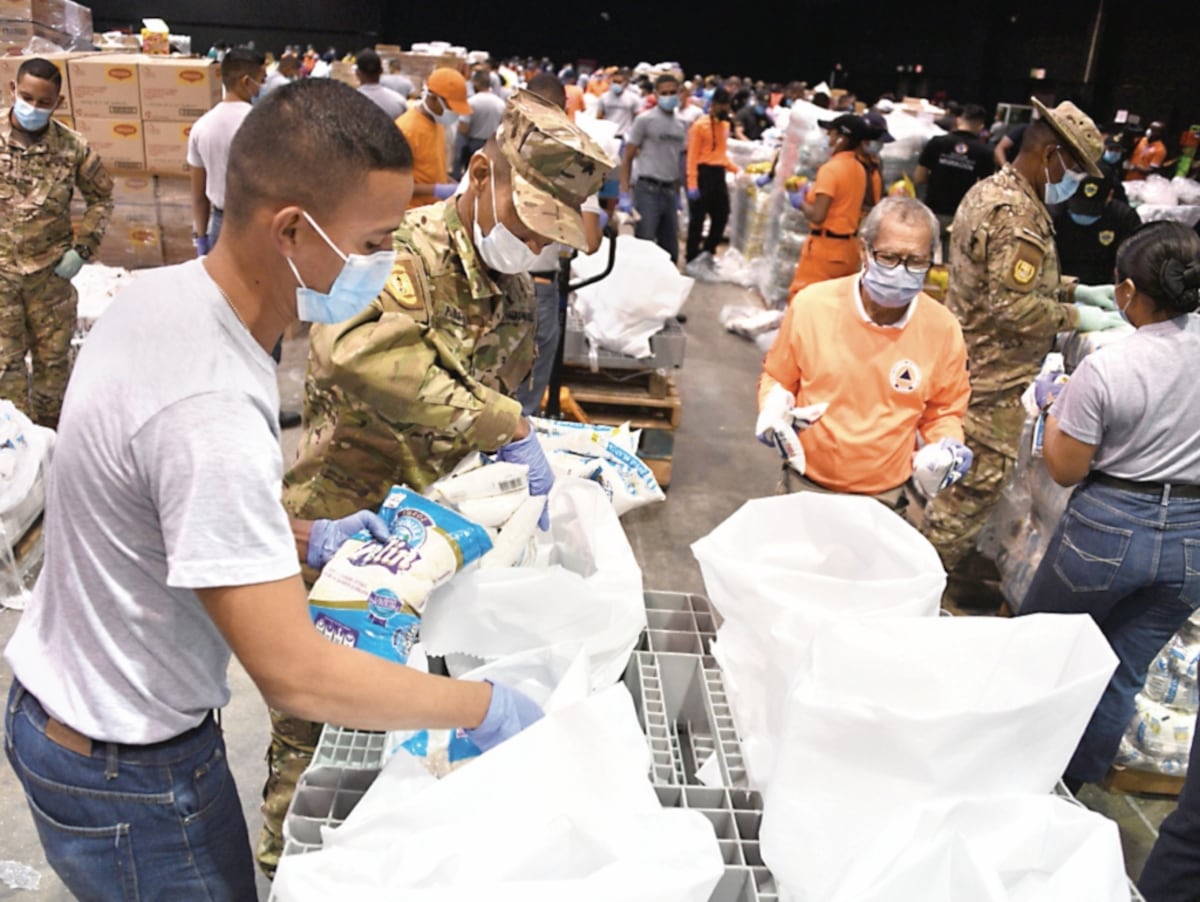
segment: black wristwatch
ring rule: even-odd
[[[78,245],[73,248],[85,262],[90,260],[93,255],[93,250],[86,246],[78,246]]]

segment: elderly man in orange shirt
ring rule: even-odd
[[[458,186],[450,180],[446,136],[446,128],[455,126],[459,117],[471,115],[473,109],[468,102],[466,81],[463,75],[455,69],[443,67],[434,70],[426,81],[419,102],[413,104],[394,122],[404,135],[412,151],[413,163],[414,192],[410,207],[428,204],[454,196]]]
[[[865,272],[812,284],[795,296],[765,362],[759,385],[760,414],[755,429],[760,440],[773,445],[778,430],[790,428],[797,409],[821,404],[825,413],[802,420],[798,440],[801,452],[784,465],[782,491],[815,491],[869,495],[912,518],[924,501],[963,477],[973,457],[964,443],[963,419],[970,396],[966,347],[958,321],[945,307],[921,291],[939,236],[938,222],[930,210],[914,198],[882,199],[864,221],[861,238],[851,244],[865,266]]]

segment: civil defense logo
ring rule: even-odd
[[[894,390],[906,394],[915,392],[920,387],[922,376],[921,371],[917,364],[909,359],[902,359],[893,366],[889,375],[890,382]]]

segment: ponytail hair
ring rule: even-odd
[[[1151,298],[1158,309],[1178,315],[1195,311],[1200,307],[1200,235],[1177,222],[1152,222],[1138,229],[1117,248],[1116,263],[1118,280],[1131,279],[1140,291]]]

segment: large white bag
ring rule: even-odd
[[[550,496],[550,533],[539,537],[539,558],[549,565],[544,567],[478,570],[463,573],[437,591],[427,606],[421,626],[421,641],[428,653],[437,656],[465,655],[486,661],[558,643],[581,643],[590,657],[592,689],[604,688],[619,679],[646,623],[641,572],[622,527],[603,489],[590,481],[567,477],[557,480]]]
[[[779,743],[779,758],[764,804],[761,838],[764,862],[797,899],[828,900],[859,852],[877,839],[897,815],[921,803],[972,796],[985,797],[1050,793],[1074,750],[1117,662],[1095,622],[1088,616],[1041,614],[1018,618],[937,618],[826,623],[813,640],[809,657],[792,683]]]
[[[698,811],[662,808],[648,780],[649,751],[626,688],[614,686],[541,721],[438,782],[413,773],[414,760],[395,756],[341,828],[327,831],[322,851],[283,858],[273,887],[281,902],[342,898],[363,902],[403,899],[407,902],[563,902],[706,902],[725,870],[711,822]]]
[[[796,670],[802,666],[814,632],[826,621],[875,617],[933,617],[938,611],[946,578],[936,551],[914,528],[873,499],[855,496],[802,493],[750,500],[711,533],[693,544],[692,550],[700,564],[708,596],[724,619],[713,652],[721,666],[752,787],[766,790],[773,769],[785,698]]]
[[[863,853],[829,902],[1062,902],[1127,902],[1130,895],[1116,823],[1065,799],[1047,795],[965,800],[930,804],[898,819],[881,837],[877,844]]]

